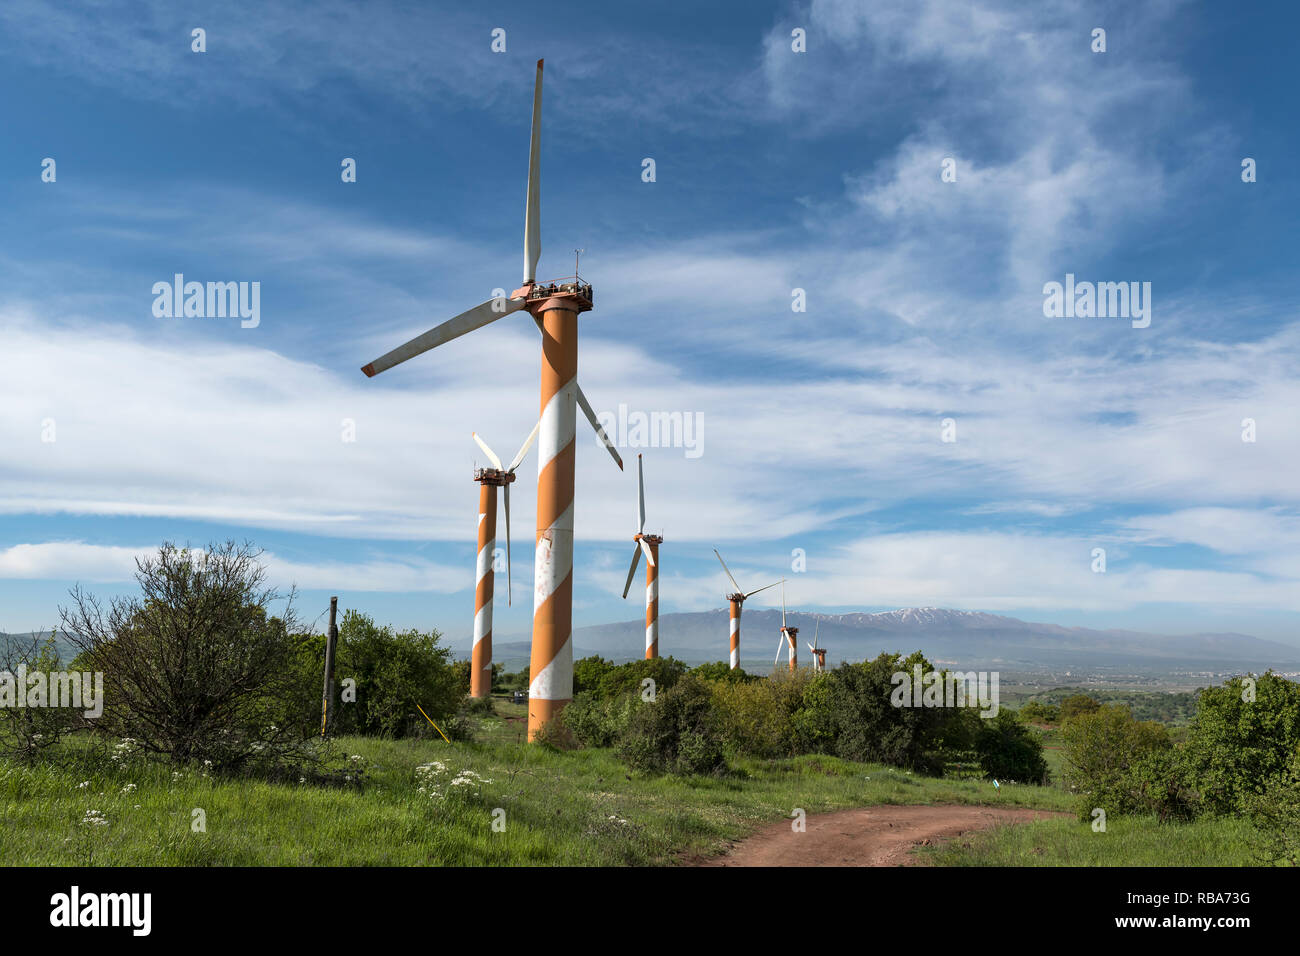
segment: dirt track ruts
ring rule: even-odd
[[[805,832],[793,832],[791,819],[774,824],[735,844],[722,855],[689,861],[690,865],[709,866],[882,866],[909,865],[920,862],[909,853],[913,847],[953,838],[970,831],[1069,814],[1022,808],[964,805],[882,805],[807,816]]]

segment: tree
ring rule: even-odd
[[[390,737],[436,734],[419,710],[440,723],[455,715],[469,688],[448,649],[440,645],[441,636],[437,631],[423,632],[415,630],[395,632],[391,626],[377,626],[370,616],[349,609],[340,624],[335,680],[350,678],[356,681],[356,703],[339,705],[334,733],[357,733]]]
[[[1061,719],[1061,707],[1032,700],[1025,703],[1019,710],[1019,715],[1025,722],[1030,723],[1049,725],[1054,725],[1059,723]]]
[[[1097,712],[1102,705],[1096,699],[1084,694],[1074,694],[1061,701],[1059,712],[1061,721],[1067,721],[1079,716]]]
[[[1160,800],[1185,803],[1185,789],[1175,777],[1178,768],[1174,760],[1172,741],[1166,728],[1156,723],[1136,721],[1126,706],[1104,705],[1089,713],[1080,714],[1065,722],[1061,731],[1066,784],[1080,797],[1079,810],[1081,819],[1089,819],[1093,808],[1100,808],[1111,814],[1130,812],[1161,812]],[[1150,785],[1163,781],[1173,784],[1173,790],[1158,794]]]
[[[919,651],[904,659],[898,654],[882,654],[872,661],[842,664],[830,672],[837,754],[848,759],[880,762],[928,772],[942,771],[942,760],[937,752],[950,721],[954,719],[953,708],[912,706],[893,707],[891,697],[895,686],[893,674],[903,673],[911,677],[914,665],[920,665],[923,676],[935,670]]]
[[[1049,774],[1041,743],[1011,709],[1000,709],[996,716],[979,720],[974,743],[981,767],[987,775],[995,779],[1044,784]]]
[[[1187,754],[1208,809],[1217,813],[1235,813],[1245,811],[1250,798],[1263,792],[1266,785],[1286,773],[1293,757],[1300,749],[1300,684],[1269,672],[1255,678],[1253,695],[1244,677],[1233,678],[1220,687],[1203,689],[1198,698],[1198,710],[1188,731]]]
[[[688,675],[667,690],[657,693],[653,702],[646,703],[636,710],[620,747],[620,755],[632,768],[680,774],[718,773],[726,768],[718,722],[707,682]]]
[[[691,669],[690,673],[704,680],[732,683],[743,683],[763,680],[761,676],[748,674],[741,667],[732,668],[727,661],[715,661],[699,665]]]
[[[105,706],[99,729],[132,738],[140,750],[179,761],[206,760],[219,770],[233,771],[298,755],[305,736],[293,727],[287,702],[293,700],[293,590],[287,596],[266,585],[266,572],[259,562],[261,550],[229,541],[198,552],[164,543],[155,557],[137,559],[135,576],[141,595],[112,599],[107,608],[78,586],[72,590],[73,607],[59,609],[63,628],[80,652],[78,667],[104,674]],[[278,615],[270,613],[272,605],[283,602]]]

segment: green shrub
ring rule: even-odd
[[[1290,767],[1295,754],[1300,751],[1300,684],[1269,672],[1255,678],[1254,700],[1248,700],[1246,678],[1233,678],[1220,687],[1203,689],[1198,696],[1198,710],[1189,728],[1186,747],[1189,760],[1208,810],[1217,814],[1245,813],[1252,797],[1260,795],[1269,782],[1282,777]]]
[[[0,757],[11,757],[27,764],[49,755],[62,738],[89,725],[82,710],[50,706],[28,707],[0,706]],[[35,674],[44,675],[48,702],[52,703],[53,686],[49,675],[62,669],[53,634],[43,641],[0,635],[0,674],[17,675],[20,667],[24,667],[28,681]],[[12,686],[20,695],[27,692],[28,686],[18,686],[15,675]]]
[[[273,764],[289,765],[308,757],[306,743],[311,734],[293,712],[299,689],[296,670],[293,594],[282,595],[268,585],[258,549],[230,541],[196,552],[164,542],[155,556],[137,559],[138,594],[114,598],[106,605],[78,587],[72,591],[73,607],[60,609],[62,629],[79,651],[77,667],[104,675],[104,714],[93,723],[97,733],[131,739],[140,752],[182,762],[204,760],[219,772],[237,772]],[[277,616],[269,611],[284,600]]]
[[[620,757],[631,767],[642,770],[682,774],[703,774],[718,773],[726,769],[721,735],[708,684],[697,678],[685,676],[668,690],[657,693],[654,700],[637,708],[620,745]]]
[[[690,670],[691,674],[705,680],[729,683],[747,683],[762,680],[762,676],[749,674],[739,667],[731,668],[728,661],[716,661],[696,666]]]
[[[1300,866],[1300,752],[1296,752],[1288,770],[1267,781],[1261,793],[1251,795],[1247,801],[1248,814],[1260,837],[1257,855],[1261,862],[1269,864],[1288,863],[1293,866]]]
[[[911,673],[914,664],[920,664],[923,675],[934,670],[919,651],[905,659],[898,654],[882,654],[872,661],[842,664],[829,673],[835,732],[835,747],[837,755],[852,760],[884,763],[930,773],[941,772],[943,764],[941,750],[945,731],[960,712],[953,708],[933,707],[896,707],[890,702],[894,686],[892,675],[898,672]]]
[[[1097,712],[1102,705],[1096,699],[1084,694],[1075,694],[1063,699],[1059,707],[1060,720],[1065,721]]]
[[[1167,729],[1157,723],[1136,721],[1126,706],[1104,705],[1091,712],[1079,713],[1064,724],[1061,732],[1066,783],[1079,797],[1078,807],[1081,820],[1090,819],[1093,808],[1102,808],[1108,815],[1149,812],[1158,801],[1171,799],[1167,788],[1173,787],[1175,805],[1186,781],[1174,775],[1179,766]]]
[[[643,659],[619,665],[611,665],[600,678],[594,689],[599,695],[608,699],[618,698],[629,692],[635,691],[641,694],[648,686],[645,681],[651,681],[656,695],[673,687],[688,670],[686,663],[671,657],[665,658]]]
[[[986,775],[995,779],[1047,784],[1048,770],[1041,743],[1011,709],[1000,709],[994,718],[977,718],[979,726],[975,733],[974,746],[981,767]]]
[[[1060,706],[1045,703],[1038,701],[1029,701],[1019,708],[1019,714],[1025,722],[1046,725],[1057,725],[1061,719],[1061,710]]]
[[[445,725],[460,713],[468,691],[466,662],[453,661],[438,632],[396,631],[390,626],[377,626],[372,618],[355,610],[347,610],[339,626],[335,668],[335,714],[330,726],[332,735],[356,734],[391,737],[439,735],[420,712],[420,708],[450,736]],[[299,639],[295,663],[297,720],[319,732],[325,638],[321,635],[308,635]],[[345,680],[355,680],[355,702],[341,699]]]
[[[573,742],[585,747],[613,747],[621,741],[629,726],[633,715],[640,703],[640,696],[632,691],[617,698],[603,698],[593,691],[584,691],[575,695],[574,699],[559,714],[557,720],[571,736]]]

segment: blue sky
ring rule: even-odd
[[[698,447],[622,448],[629,465],[645,452],[649,529],[663,534],[660,604],[665,612],[721,607],[726,584],[711,550],[718,547],[746,588],[786,575],[789,603],[807,610],[966,607],[1062,623],[1181,632],[1230,629],[1295,642],[1300,599],[1298,299],[1294,284],[1294,11],[1286,4],[907,2],[564,4],[149,3],[51,10],[17,0],[1,7],[0,336],[6,359],[0,393],[0,631],[50,626],[74,582],[106,594],[128,589],[133,557],[159,544],[248,537],[265,548],[274,580],[299,586],[303,616],[313,619],[333,593],[382,620],[468,638],[472,624],[476,430],[503,456],[512,455],[537,415],[538,336],[517,314],[368,381],[361,364],[519,280],[533,62],[545,56],[541,277],[569,275],[577,246],[597,307],[582,319],[580,382],[598,412],[677,412],[701,423]],[[575,623],[638,618],[641,609],[620,597],[635,526],[635,467],[620,474],[587,433],[580,433]],[[1151,326],[1114,318],[1045,318],[1042,286],[1065,277],[1152,284]],[[152,285],[178,273],[190,280],[260,282],[260,320],[154,317]],[[496,606],[497,635],[527,634],[536,459],[528,458],[512,498],[516,603]],[[340,181],[342,158],[357,160],[357,183]],[[1257,182],[1241,182],[1242,158],[1257,161]],[[207,52],[191,52],[192,28],[206,30]],[[1106,29],[1106,52],[1091,52],[1093,28]],[[43,158],[56,160],[57,181],[41,181]],[[806,53],[791,50],[793,29],[806,30]],[[1094,548],[1106,549],[1106,573],[1092,571]],[[495,28],[506,30],[506,52],[490,50]]]

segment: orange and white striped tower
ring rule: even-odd
[[[540,318],[543,331],[540,396],[541,429],[539,438],[533,628],[531,651],[529,702],[529,740],[572,699],[573,657],[571,641],[573,578],[574,490],[576,454],[576,396],[578,313],[590,309],[589,289],[541,297],[529,309]]]
[[[494,591],[494,569],[497,503],[497,488],[504,488],[508,600],[512,598],[510,551],[510,486],[516,479],[515,473],[541,429],[538,422],[507,469],[503,466],[500,459],[477,433],[473,433],[473,438],[495,467],[475,470],[474,477],[480,488],[474,641],[471,663],[471,697],[489,697],[491,692],[492,645],[492,622]]]
[[[790,671],[794,671],[798,668],[797,657],[797,636],[799,629],[798,627],[788,627],[783,625],[781,629],[782,634],[788,645],[788,665]]]
[[[639,540],[645,542],[649,548],[650,558],[647,563],[646,576],[646,638],[645,659],[653,659],[658,657],[658,576],[659,546],[663,540],[660,536],[643,534],[638,536]]]
[[[725,596],[730,606],[729,622],[730,630],[730,669],[737,669],[740,665],[739,651],[740,647],[740,622],[743,603],[749,597],[781,582],[775,582],[747,593],[742,592],[717,549],[713,550],[731,583],[736,591]]]
[[[515,476],[496,469],[477,469],[474,480],[480,484],[474,632],[471,665],[471,698],[490,697],[492,681],[492,622],[494,587],[494,562],[497,502],[497,488],[513,480]]]
[[[781,637],[778,643],[777,654],[773,664],[778,663],[783,641],[787,649],[789,670],[794,672],[797,668],[797,636],[799,628],[786,625],[786,610],[784,596],[784,579],[781,580],[782,592],[781,600],[782,608],[780,633]]]
[[[814,642],[808,645],[814,657],[813,666],[814,671],[818,673],[824,672],[825,668],[825,660],[827,649],[820,646],[819,641],[819,619],[815,631]]]
[[[364,375],[372,377],[428,351],[521,310],[530,312],[543,337],[540,434],[533,640],[531,662],[530,739],[572,696],[571,602],[572,598],[573,518],[576,408],[580,408],[621,470],[622,461],[577,382],[577,315],[592,308],[592,288],[577,276],[542,285],[535,280],[540,251],[540,137],[543,61],[538,59],[536,66],[525,217],[523,285],[508,298],[498,295],[430,329],[362,367]],[[509,484],[505,485],[507,538],[509,534]]]
[[[732,594],[727,596],[729,601],[730,651],[730,669],[738,669],[740,660],[739,656],[740,644],[740,621],[744,595],[738,594]]]
[[[634,551],[623,594],[625,600],[629,592],[641,554],[645,554],[647,561],[645,593],[646,608],[645,625],[645,659],[658,658],[658,548],[664,539],[660,536],[645,533],[646,518],[643,461],[643,457],[638,454],[638,530],[634,537]]]

